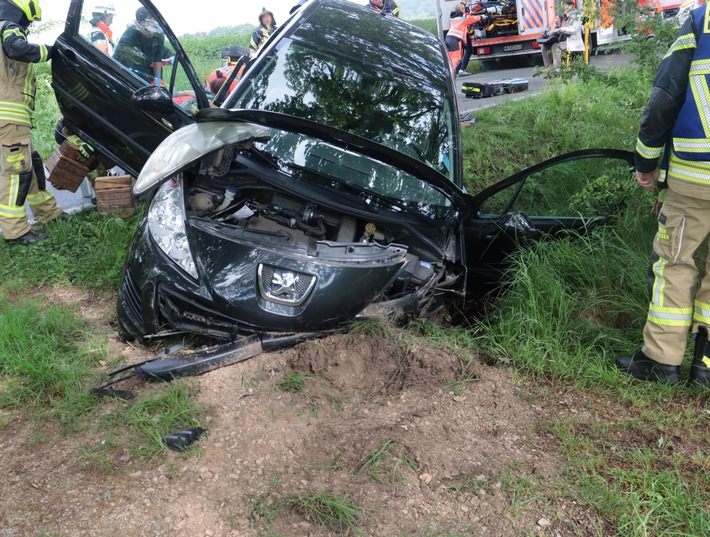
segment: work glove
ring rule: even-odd
[[[79,162],[85,162],[91,158],[96,154],[96,149],[91,145],[83,141],[79,146],[76,157]]]

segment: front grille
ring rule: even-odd
[[[125,312],[131,322],[138,329],[144,333],[144,321],[142,311],[142,303],[140,293],[137,288],[134,278],[130,270],[126,270],[123,286],[120,293]]]
[[[173,290],[161,284],[158,291],[158,301],[161,317],[176,329],[200,333],[214,337],[225,338],[232,338],[238,333],[238,324],[235,320],[231,319],[197,303],[196,301],[184,296]]]

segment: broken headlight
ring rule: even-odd
[[[190,249],[186,233],[181,181],[168,181],[159,188],[152,201],[148,215],[148,227],[150,234],[162,251],[182,269],[194,278],[198,277],[196,267]]]

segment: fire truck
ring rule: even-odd
[[[485,26],[473,29],[473,59],[486,60],[514,56],[529,56],[531,63],[535,62],[541,53],[538,41],[545,29],[553,27],[556,15],[555,8],[555,0],[495,0],[480,2],[477,14],[487,14],[490,18]],[[621,29],[614,26],[613,12],[616,3],[608,0],[588,0],[594,3],[594,10],[598,15],[589,37],[591,50],[599,46],[629,39],[631,37]],[[461,0],[437,0],[439,33],[443,40],[450,26],[450,13]],[[640,3],[658,3],[658,0],[640,0]],[[577,0],[578,7],[582,9],[583,0]]]

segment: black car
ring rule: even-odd
[[[518,242],[583,230],[607,217],[604,210],[582,215],[570,200],[587,183],[600,175],[629,181],[633,155],[624,151],[590,150],[562,156],[510,177],[472,197],[463,191],[461,131],[455,87],[444,47],[434,36],[410,24],[341,0],[312,0],[293,15],[248,65],[242,78],[220,108],[213,108],[181,45],[151,1],[142,1],[163,29],[180,67],[165,89],[148,86],[118,63],[93,49],[81,35],[82,0],[73,0],[65,32],[59,40],[53,68],[56,94],[68,124],[108,156],[139,177],[133,193],[151,200],[126,260],[125,277],[119,293],[118,309],[121,328],[130,337],[185,331],[230,340],[243,336],[312,333],[333,329],[354,318],[420,314],[438,296],[461,301],[467,293],[480,293],[495,281]],[[194,93],[193,114],[173,98],[189,85]]]

